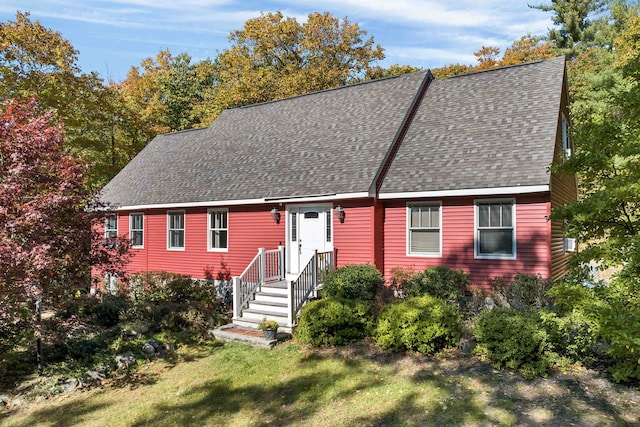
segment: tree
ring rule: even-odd
[[[295,18],[284,17],[281,12],[264,14],[246,22],[243,29],[235,31],[229,36],[233,46],[219,54],[215,61],[218,83],[208,90],[206,108],[208,115],[204,120],[204,124],[210,123],[224,109],[287,97],[340,86],[363,80],[372,69],[374,62],[384,58],[383,49],[370,38],[365,39],[367,32],[345,18],[340,20],[327,13],[311,13],[304,24],[298,23]]]
[[[215,72],[212,61],[206,60],[196,64],[191,62],[191,57],[184,52],[174,57],[168,49],[159,52],[155,58],[147,58],[142,61],[139,67],[132,67],[125,80],[116,86],[121,93],[126,104],[132,111],[136,111],[149,130],[154,134],[187,129],[199,124],[201,120],[200,114],[203,110],[199,107],[203,100],[205,91],[214,87],[216,83]]]
[[[546,40],[542,37],[527,34],[514,42],[510,47],[506,49],[503,56],[499,62],[500,66],[514,65],[534,61],[552,58],[558,56],[552,41]]]
[[[370,80],[389,77],[417,72],[420,71],[420,68],[407,65],[393,64],[387,68],[379,67],[373,67],[368,70],[366,75],[365,80]]]
[[[11,345],[11,341],[3,342],[7,337],[20,337],[16,327],[33,326],[37,329],[37,322],[24,316],[33,312],[34,305],[42,303],[55,308],[64,294],[69,295],[79,289],[87,289],[90,283],[91,267],[120,275],[127,260],[128,243],[123,242],[113,245],[104,245],[104,239],[97,235],[95,224],[103,219],[103,212],[97,209],[88,211],[87,206],[95,205],[93,195],[85,186],[86,165],[78,161],[63,149],[63,127],[55,122],[52,112],[39,115],[37,101],[33,100],[23,103],[13,100],[5,101],[0,112],[0,302],[0,330],[14,332],[0,337],[0,345]]]
[[[572,134],[575,140],[576,152],[572,159],[553,166],[556,171],[580,174],[581,180],[581,194],[579,200],[553,212],[553,218],[566,220],[566,233],[581,240],[583,247],[576,262],[598,260],[605,264],[621,266],[621,276],[638,285],[640,274],[640,63],[640,18],[636,15],[615,41],[613,50],[590,48],[577,58],[575,71],[578,78],[579,90],[572,108],[574,127]]]
[[[478,65],[470,65],[454,64],[443,67],[433,69],[432,72],[436,78],[442,78],[500,67],[519,64],[527,62],[552,58],[557,56],[552,41],[546,41],[542,38],[528,34],[513,42],[511,46],[506,49],[503,56],[500,57],[500,48],[484,46],[473,54],[477,59]]]
[[[565,53],[570,56],[575,56],[580,48],[594,46],[598,33],[603,25],[607,25],[607,17],[601,16],[607,9],[612,0],[551,0],[551,5],[544,4],[529,6],[547,12],[552,12],[552,21],[560,28],[554,28],[549,31],[548,39],[552,41]]]
[[[87,185],[93,188],[101,187],[144,146],[152,135],[142,124],[138,115],[125,108],[121,93],[105,85],[102,79],[95,72],[84,74],[77,65],[77,51],[60,33],[44,27],[37,21],[31,22],[28,13],[18,13],[15,20],[0,24],[0,101],[15,98],[38,97],[38,102],[35,106],[41,113],[50,111],[63,122],[66,148],[91,165],[88,171]]]

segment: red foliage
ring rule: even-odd
[[[64,136],[62,126],[53,122],[52,114],[36,115],[37,101],[33,99],[26,102],[8,101],[2,106],[0,128],[0,300],[24,301],[41,299],[50,303],[59,300],[58,295],[89,287],[92,264],[103,271],[122,273],[127,257],[128,242],[120,242],[116,245],[105,245],[104,239],[95,235],[95,224],[104,219],[104,213],[95,201],[95,195],[85,187],[86,166],[63,149]]]

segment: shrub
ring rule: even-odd
[[[384,349],[393,351],[414,350],[426,354],[430,354],[447,347],[456,345],[460,335],[461,327],[461,319],[457,309],[441,299],[426,295],[419,297],[414,297],[388,305],[380,313],[375,333],[375,338],[378,344]]]
[[[640,308],[635,304],[630,304],[626,301],[619,301],[613,300],[598,310],[599,336],[604,339],[607,345],[607,354],[613,358],[614,365],[610,369],[612,376],[616,382],[623,382],[640,379],[640,360],[638,356],[640,352]]]
[[[375,297],[376,289],[384,284],[384,280],[382,275],[373,265],[351,265],[342,267],[337,269],[328,275],[323,286],[323,292],[325,296],[330,297],[342,298],[352,300],[360,300],[373,303]]]
[[[592,365],[602,354],[598,355],[597,337],[595,333],[595,325],[591,319],[583,313],[579,311],[570,312],[563,316],[553,311],[544,310],[539,313],[542,323],[555,352],[573,362],[582,361]]]
[[[499,369],[506,368],[518,371],[527,379],[546,375],[550,364],[549,353],[551,347],[546,332],[542,326],[540,318],[536,313],[500,308],[483,312],[477,319],[474,330],[477,341],[477,345],[474,352],[491,360],[494,366]]]
[[[406,285],[404,292],[405,297],[421,296],[426,294],[435,297],[443,299],[459,308],[469,283],[469,275],[460,270],[454,270],[447,267],[440,266],[438,267],[431,267],[413,276]]]
[[[208,305],[217,303],[217,297],[218,287],[211,283],[194,280],[188,276],[166,272],[150,272],[146,273],[140,273],[131,277],[130,282],[130,293],[133,298],[138,301],[147,301],[158,304],[161,303],[176,303],[197,302]]]
[[[390,286],[396,295],[400,297],[404,297],[404,291],[410,287],[410,283],[412,279],[416,273],[412,267],[407,268],[403,267],[395,267],[390,270],[391,275],[391,279]]]
[[[547,305],[545,294],[551,286],[551,281],[538,275],[530,275],[518,273],[510,284],[502,278],[496,278],[490,282],[493,296],[498,306],[505,308],[511,308],[519,310],[536,311]]]
[[[126,298],[119,296],[105,295],[101,303],[98,304],[93,307],[93,311],[95,315],[96,324],[105,327],[111,327],[116,325],[119,323],[121,314],[126,308],[128,304]]]
[[[332,297],[328,297],[308,303],[302,308],[296,334],[299,342],[317,346],[328,346],[343,345],[363,338],[367,335],[370,328],[370,305],[358,300],[350,300]]]

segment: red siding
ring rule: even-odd
[[[168,271],[200,278],[239,275],[256,254],[259,247],[274,249],[285,240],[284,220],[276,225],[269,211],[274,207],[270,205],[257,207],[230,207],[228,217],[228,244],[229,248],[227,252],[215,252],[207,250],[207,208],[190,208],[185,210],[185,250],[167,250],[167,209],[156,209],[144,211],[144,249],[131,249],[133,256],[128,268],[129,273],[145,271]],[[119,233],[127,235],[129,229],[128,212],[120,214]]]
[[[371,200],[357,202],[345,202],[341,204],[345,212],[345,220],[342,224],[335,220],[334,223],[334,247],[338,249],[338,266],[353,264],[363,264],[367,263],[375,265],[374,234],[374,222],[375,210]]]
[[[557,279],[568,273],[569,269],[568,263],[572,253],[565,253],[564,246],[564,231],[563,222],[555,220],[550,222],[550,235],[551,233],[550,247],[551,257],[550,266],[553,278]],[[551,199],[550,210],[562,207],[571,202],[576,200],[578,193],[576,175],[561,175],[552,171],[551,178]],[[554,157],[554,161],[558,162],[562,162],[564,157],[562,139],[561,124],[562,116],[558,115],[558,133],[557,131]],[[568,109],[567,91],[565,82],[562,99],[562,111],[567,119],[570,117]]]
[[[387,280],[391,278],[391,270],[395,267],[411,267],[418,271],[433,266],[443,265],[457,269],[461,269],[470,274],[473,283],[482,284],[491,278],[498,277],[512,278],[515,273],[540,274],[544,277],[549,277],[549,244],[548,225],[545,217],[548,213],[548,195],[518,196],[516,200],[516,235],[517,247],[515,260],[474,259],[474,198],[453,198],[440,200],[442,204],[442,257],[431,257],[407,256],[406,201],[386,203],[384,231],[384,273]]]

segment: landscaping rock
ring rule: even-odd
[[[493,298],[489,296],[487,296],[486,298],[485,296],[484,304],[486,309],[491,310],[495,308],[496,306],[496,304]]]
[[[8,394],[4,393],[0,393],[0,407],[5,407],[10,403],[11,399],[11,398]]]
[[[99,382],[105,379],[106,378],[106,374],[99,372],[96,370],[90,370],[85,373],[85,378],[87,382]]]
[[[136,363],[136,361],[135,357],[133,353],[129,351],[116,356],[115,359],[117,366],[118,369],[128,369]]]
[[[78,379],[74,378],[71,378],[67,379],[60,379],[59,381],[61,388],[61,390],[63,394],[67,394],[72,392],[78,388],[81,384]]]
[[[142,350],[142,354],[149,360],[153,359],[157,357],[155,347],[149,343],[147,343],[143,345]]]
[[[472,337],[468,338],[461,338],[459,344],[459,348],[462,353],[467,354],[471,354],[473,350],[476,346],[477,345],[476,340]]]
[[[14,408],[22,406],[24,404],[24,400],[19,396],[13,398],[8,406],[12,408]]]

